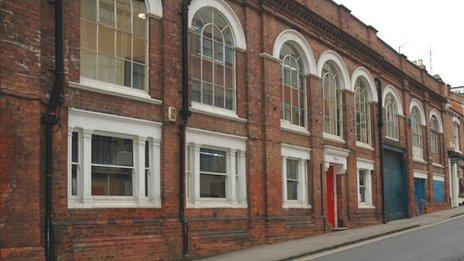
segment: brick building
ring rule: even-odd
[[[59,57],[55,53],[55,5],[45,0],[7,1],[0,2],[0,196],[0,258],[5,259],[45,259],[47,241],[57,259],[147,258],[164,259],[180,258],[185,250],[192,257],[206,256],[256,245],[319,234],[326,230],[370,225],[451,207],[458,169],[454,159],[460,157],[462,125],[462,98],[449,93],[448,86],[408,60],[377,37],[377,31],[351,15],[347,8],[327,0],[247,0],[192,0],[186,13],[181,0],[64,0],[64,101],[56,110],[50,110]],[[46,173],[52,173],[51,200],[46,197]],[[46,122],[52,127],[51,150],[48,146]],[[182,28],[188,28],[188,45],[182,45]],[[188,93],[182,80],[188,67]],[[47,215],[46,202],[51,202],[51,215]],[[182,99],[188,97],[186,108]],[[188,55],[182,56],[184,47]]]

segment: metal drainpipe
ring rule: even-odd
[[[323,220],[323,233],[326,233],[327,231],[327,224],[326,217],[324,209],[324,190],[323,185],[324,169],[325,161],[323,161],[320,165],[320,182],[321,200],[321,212]]]
[[[182,19],[181,27],[182,39],[182,108],[180,114],[180,123],[179,127],[180,133],[180,143],[179,141],[180,156],[179,165],[180,163],[179,184],[179,219],[182,225],[183,245],[182,253],[184,257],[187,257],[189,253],[189,239],[188,222],[185,216],[185,176],[186,168],[185,170],[186,148],[186,131],[188,123],[188,118],[191,113],[189,109],[189,83],[188,36],[188,20],[189,6],[192,0],[183,0],[181,9]]]
[[[378,103],[378,116],[379,114],[378,121],[379,140],[380,152],[380,165],[381,181],[381,185],[382,213],[382,221],[383,223],[387,223],[387,216],[385,210],[385,205],[384,184],[384,171],[383,167],[384,167],[383,159],[384,155],[383,142],[383,108],[382,87],[382,83],[380,79],[376,78],[375,77],[376,89],[377,87]]]
[[[47,106],[47,112],[42,115],[41,121],[46,126],[45,139],[45,211],[44,215],[45,227],[45,248],[46,260],[56,260],[53,250],[54,246],[54,233],[52,221],[53,219],[52,191],[53,181],[53,127],[59,123],[59,116],[58,118],[57,113],[64,100],[64,88],[65,84],[64,73],[64,64],[63,11],[63,0],[54,0],[55,10],[55,64],[53,88]]]

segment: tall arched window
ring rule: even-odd
[[[423,159],[423,132],[421,122],[421,118],[419,109],[417,107],[413,107],[411,111],[410,120],[412,130],[411,135],[412,133],[412,136],[413,158],[418,159]]]
[[[136,89],[146,89],[147,51],[147,7],[144,0],[81,0],[81,36],[80,40],[81,54],[81,77],[92,80],[96,80],[108,83],[129,87]]]
[[[285,43],[282,47],[280,54],[280,58],[282,62],[281,67],[282,95],[282,119],[289,122],[294,125],[305,126],[306,122],[305,118],[306,112],[306,87],[304,78],[302,58],[295,46],[289,43]]]
[[[431,152],[434,153],[439,153],[440,143],[440,137],[439,122],[436,116],[434,114],[431,118]]]
[[[398,106],[394,97],[391,93],[390,93],[386,95],[385,100],[385,107],[384,105],[385,113],[385,136],[397,140],[399,139],[399,134],[398,113]]]
[[[323,67],[322,73],[323,83],[323,99],[324,121],[324,132],[332,135],[341,136],[341,108],[340,81],[339,76],[337,72],[333,66],[326,62]]]
[[[356,111],[356,140],[363,143],[370,144],[370,124],[371,126],[370,119],[369,96],[367,87],[364,81],[360,79],[357,79],[355,87]]]
[[[453,122],[453,144],[454,148],[456,151],[460,151],[460,139],[459,123],[457,122]]]
[[[195,14],[192,22],[191,45],[191,58],[192,56],[191,69],[192,101],[230,110],[235,110],[235,49],[232,32],[229,24],[219,12],[212,8],[206,7],[201,9]]]

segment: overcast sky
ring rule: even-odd
[[[411,61],[422,58],[430,74],[430,59],[429,50],[432,49],[432,74],[439,74],[445,82],[453,86],[464,86],[464,0],[335,0],[336,3],[342,4],[352,11],[352,14],[360,19],[365,23],[374,27],[379,31],[377,35],[396,50],[401,46],[401,53],[405,54]]]

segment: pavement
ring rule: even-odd
[[[390,261],[394,260],[403,261],[464,261],[464,216],[460,216],[442,222],[405,231],[354,244],[328,251],[318,254],[295,259],[295,261],[307,261],[311,260],[318,261],[334,261],[347,260],[366,261],[370,260],[381,261]]]
[[[336,232],[294,240],[268,245],[262,245],[238,251],[231,252],[224,254],[208,258],[202,260],[213,261],[234,261],[239,260],[246,261],[250,260],[257,261],[290,260],[307,256],[313,255],[369,240],[389,235],[403,231],[410,230],[423,226],[427,226],[461,216],[464,216],[464,207],[441,211],[421,216],[388,222],[387,224],[382,224]]]

